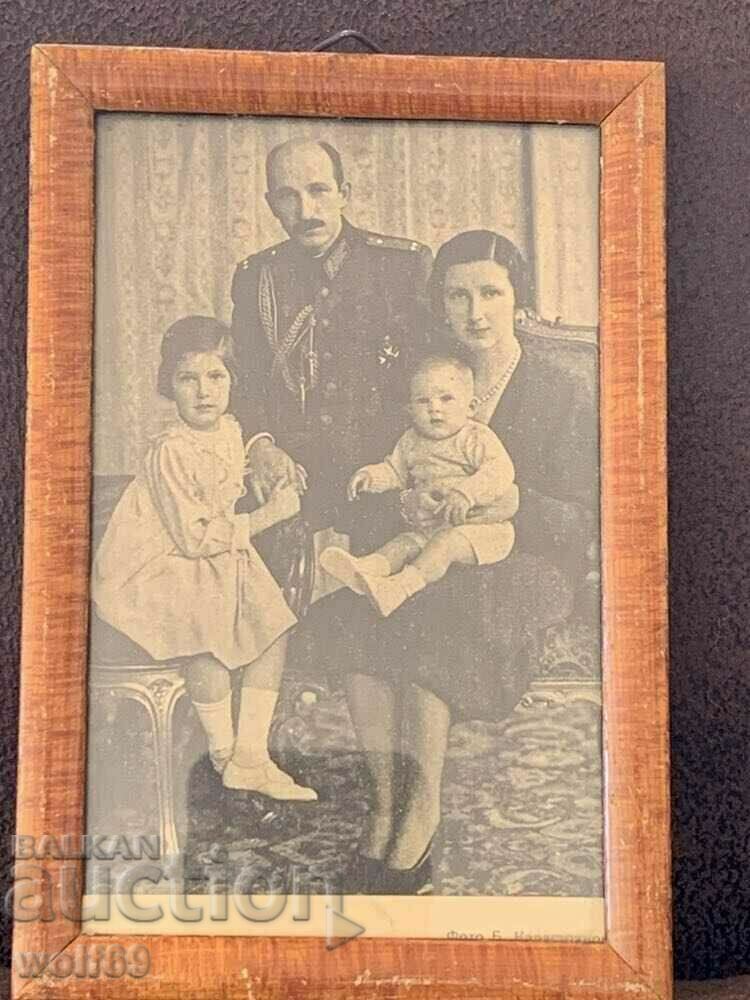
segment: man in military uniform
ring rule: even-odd
[[[355,227],[342,215],[351,196],[338,153],[330,144],[294,139],[272,149],[267,160],[267,203],[290,239],[246,258],[236,270],[231,291],[234,305],[232,327],[240,363],[241,378],[234,406],[247,436],[267,431],[274,438],[259,436],[250,446],[250,460],[261,495],[266,495],[276,482],[294,477],[296,464],[305,469],[308,489],[303,513],[315,529],[334,525],[348,532],[346,482],[356,467],[386,455],[406,424],[400,406],[401,378],[409,355],[426,337],[429,320],[425,293],[432,257],[429,248],[409,239],[372,233]]]

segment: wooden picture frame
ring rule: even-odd
[[[89,598],[95,114],[102,110],[332,117],[582,123],[598,126],[601,134],[600,328],[606,903],[606,942],[380,940],[365,937],[328,952],[317,939],[171,936],[97,939],[126,947],[145,940],[151,952],[151,972],[139,980],[56,976],[50,960],[79,946],[82,860],[18,860],[17,886],[34,886],[53,907],[41,920],[16,919],[14,952],[47,955],[47,968],[31,979],[14,972],[15,996],[126,996],[169,998],[344,996],[519,998],[669,998],[672,988],[670,902],[667,637],[664,69],[657,63],[241,52],[41,45],[32,50],[28,385],[18,835],[33,838],[82,836],[85,826],[87,614]]]

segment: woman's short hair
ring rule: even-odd
[[[520,309],[533,306],[533,289],[526,262],[517,247],[508,238],[489,230],[473,230],[459,233],[441,246],[436,256],[429,283],[430,302],[434,314],[438,319],[444,316],[443,292],[446,274],[451,266],[478,261],[493,260],[507,270],[509,279],[514,290],[516,304]]]
[[[212,317],[193,315],[179,319],[170,326],[163,337],[161,348],[161,359],[157,379],[157,390],[163,396],[169,399],[174,399],[173,378],[183,358],[188,354],[210,352],[220,356],[229,373],[233,385],[237,384],[237,366],[233,339],[229,328],[223,323]]]

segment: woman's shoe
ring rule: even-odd
[[[253,791],[278,800],[301,801],[314,801],[319,797],[314,789],[297,784],[292,777],[278,767],[269,759],[248,767],[240,766],[231,759],[224,769],[222,779],[224,786],[231,789]]]
[[[433,837],[425,849],[420,859],[409,869],[397,869],[384,865],[384,888],[380,890],[382,894],[402,895],[406,896],[430,894],[433,890],[432,873],[433,875],[432,856]]]

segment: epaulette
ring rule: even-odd
[[[364,238],[367,245],[413,252],[425,249],[424,245],[416,241],[401,237],[387,235],[371,232],[365,232]]]
[[[256,260],[270,259],[275,258],[282,249],[288,246],[290,241],[287,240],[250,255],[243,260],[238,264],[238,268],[247,270],[252,262]]]

